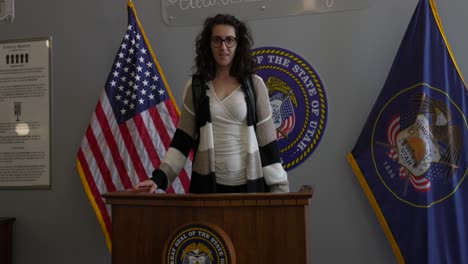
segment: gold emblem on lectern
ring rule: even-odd
[[[232,264],[233,252],[232,244],[226,234],[220,229],[212,225],[198,224],[192,224],[181,227],[169,241],[168,245],[165,252],[165,264]]]
[[[201,243],[192,243],[185,248],[185,250],[183,250],[182,255],[183,263],[198,264],[209,264],[213,263],[213,255],[211,251],[210,251],[208,247]]]

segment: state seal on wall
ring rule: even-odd
[[[269,91],[270,102],[275,128],[276,128],[278,144],[284,169],[289,170],[296,167],[312,154],[320,142],[325,130],[327,118],[327,100],[324,86],[317,73],[310,64],[298,55],[293,52],[281,48],[271,47],[260,47],[252,50],[252,54],[257,63],[257,73],[264,81]]]

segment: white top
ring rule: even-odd
[[[247,112],[247,107],[245,101],[245,96],[240,86],[229,95],[221,101],[216,95],[211,82],[208,82],[209,89],[207,93],[210,99],[210,108],[213,130],[214,141],[215,163],[216,181],[220,184],[233,186],[247,183],[246,172],[246,167],[247,151],[244,149],[246,145],[248,128],[246,124]]]

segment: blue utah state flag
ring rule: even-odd
[[[446,38],[433,0],[420,0],[403,39],[386,82],[377,100],[354,148],[348,158],[385,232],[400,263],[429,263],[433,264],[448,263],[468,263],[468,198],[467,165],[468,135],[467,130],[468,96],[466,86],[458,68]]]

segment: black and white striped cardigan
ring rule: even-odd
[[[192,172],[189,193],[216,193],[215,161],[213,133],[209,105],[209,98],[206,92],[198,104],[198,115],[194,111],[193,98],[191,80],[189,80],[184,90],[183,105],[179,124],[166,155],[159,168],[154,171],[152,179],[162,189],[166,189],[173,181],[182,169],[192,148],[196,149],[195,155],[192,166]],[[256,96],[256,107],[257,121],[256,128],[248,122],[248,128],[246,148],[248,153],[246,162],[247,176],[247,192],[289,192],[287,174],[282,166],[276,139],[276,133],[272,118],[271,110],[269,102],[268,91],[262,79],[256,75],[252,75],[252,81]],[[247,104],[248,114],[251,108]],[[198,140],[195,139],[199,130]],[[245,93],[246,87],[242,87]],[[247,117],[248,121],[253,119]],[[203,86],[209,89],[207,85]]]

